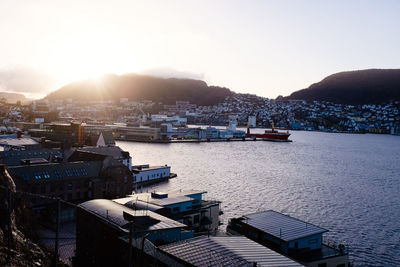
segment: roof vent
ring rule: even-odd
[[[151,195],[152,198],[162,199],[164,198],[168,198],[168,193],[160,192],[152,192]]]

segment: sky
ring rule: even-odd
[[[375,68],[400,68],[400,1],[380,0],[323,0],[267,0],[263,1],[249,0],[238,1],[232,0],[165,0],[155,1],[115,0],[111,1],[93,0],[34,0],[0,0],[0,91],[24,93],[31,97],[41,97],[69,82],[85,79],[95,79],[106,73],[140,73],[166,77],[191,78],[205,80],[208,84],[227,87],[236,92],[255,94],[273,99],[280,95],[288,95],[297,90],[305,88],[331,74],[342,71]]]

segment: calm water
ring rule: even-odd
[[[336,134],[312,132],[292,132],[292,143],[252,142],[236,142],[185,144],[153,144],[117,142],[120,147],[131,152],[134,164],[171,165],[171,171],[179,174],[177,178],[153,187],[160,190],[199,189],[208,191],[207,198],[221,200],[224,213],[222,217],[225,226],[229,218],[264,210],[273,209],[328,229],[327,239],[350,245],[351,258],[357,266],[399,266],[400,259],[400,137],[385,135],[369,135]]]

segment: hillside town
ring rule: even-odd
[[[56,121],[70,122],[77,121],[88,123],[104,124],[121,123],[134,126],[159,126],[160,122],[171,122],[174,126],[199,125],[213,125],[227,126],[230,117],[236,116],[238,126],[246,126],[250,119],[250,127],[269,128],[273,122],[276,127],[292,130],[359,133],[374,133],[400,135],[400,101],[394,101],[378,104],[354,105],[337,104],[323,101],[308,102],[301,100],[284,100],[281,96],[274,100],[249,94],[235,94],[227,97],[224,102],[213,106],[201,106],[185,101],[176,101],[176,105],[166,105],[149,101],[131,101],[126,98],[120,98],[119,102],[110,100],[96,101],[76,101],[72,99],[49,101],[45,99],[32,102],[30,105],[8,104],[4,101],[0,107],[1,132],[9,132],[18,127],[19,123],[48,123]]]

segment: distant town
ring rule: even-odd
[[[1,120],[0,131],[4,133],[13,131],[17,128],[27,130],[33,127],[27,124],[33,123],[37,126],[42,123],[79,121],[80,122],[102,124],[113,124],[117,123],[135,127],[146,126],[160,127],[160,122],[168,122],[174,126],[201,125],[227,126],[230,120],[235,117],[238,126],[246,126],[250,121],[250,127],[270,128],[273,122],[276,127],[291,130],[321,131],[326,132],[365,133],[391,134],[400,135],[400,101],[392,101],[379,104],[357,105],[338,104],[322,101],[307,102],[302,100],[273,100],[249,94],[235,94],[226,98],[222,103],[212,106],[199,106],[186,101],[176,101],[176,105],[166,105],[160,102],[146,101],[131,101],[126,98],[122,98],[118,101],[107,100],[101,101],[75,101],[71,99],[50,101],[45,99],[36,101],[26,105],[21,105],[20,103],[8,104],[4,98],[0,107],[0,114]],[[29,123],[24,125],[20,123]]]

